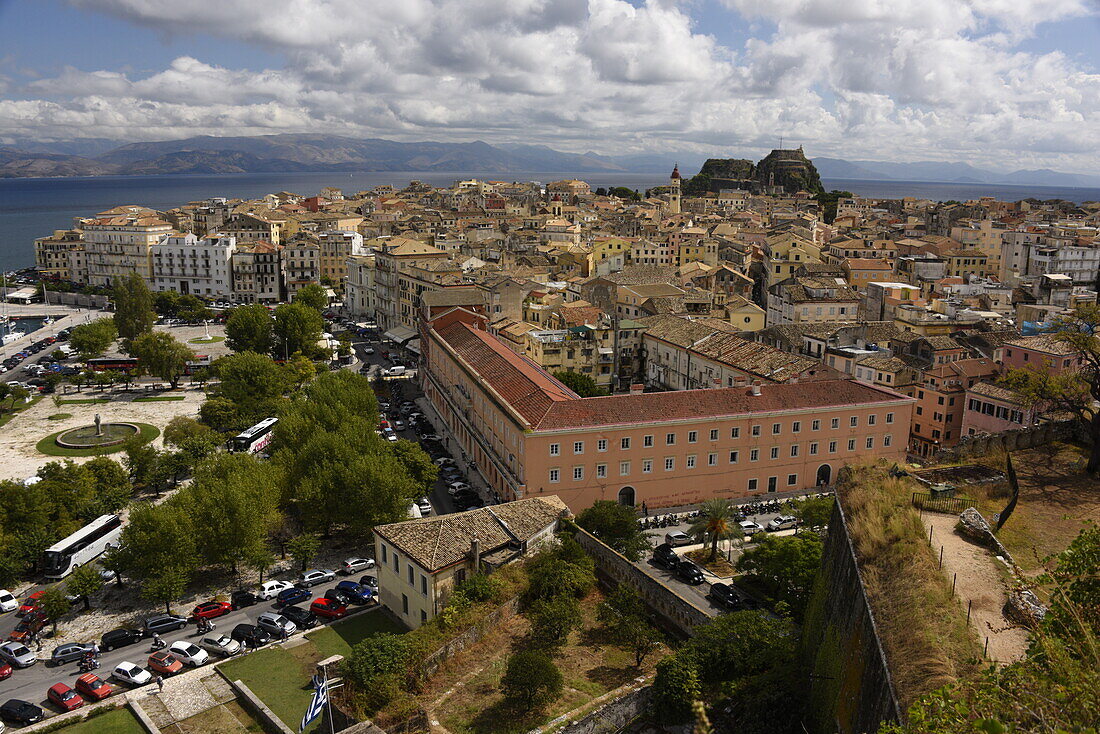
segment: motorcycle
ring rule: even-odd
[[[167,647],[167,642],[165,641],[157,635],[154,635],[153,639],[151,643],[151,651],[155,651],[163,649]]]

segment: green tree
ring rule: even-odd
[[[793,659],[795,638],[789,620],[775,618],[761,611],[739,611],[718,616],[706,624],[698,625],[692,638],[677,652],[677,656],[689,659],[705,686],[761,674]]]
[[[158,331],[150,331],[133,339],[130,344],[130,353],[139,360],[141,368],[144,372],[154,375],[169,382],[174,390],[177,386],[186,369],[187,362],[194,360],[194,353],[185,345],[166,332]]]
[[[829,523],[835,502],[834,498],[830,496],[823,497],[810,497],[795,501],[793,506],[792,515],[799,519],[802,525],[806,527],[826,527]]]
[[[135,506],[121,535],[119,553],[121,557],[118,563],[124,573],[140,585],[142,595],[149,600],[164,603],[167,611],[171,609],[171,603],[181,595],[198,567],[197,537],[200,533],[193,525],[190,517],[177,499],[173,498],[159,505],[140,504]]]
[[[304,533],[288,541],[287,545],[287,549],[300,571],[305,571],[319,552],[321,547],[321,540],[316,534],[310,533]]]
[[[605,396],[609,393],[598,385],[590,376],[577,372],[559,370],[552,373],[555,378],[572,390],[581,397],[594,397]]]
[[[597,619],[607,630],[615,645],[624,648],[634,655],[636,667],[640,667],[646,658],[661,643],[661,636],[658,630],[649,623],[646,607],[635,589],[625,584],[619,584],[599,607],[597,611]]]
[[[111,318],[102,318],[74,327],[70,336],[70,344],[77,352],[82,360],[86,360],[101,356],[114,342],[118,337],[117,327]]]
[[[394,454],[416,484],[420,493],[425,495],[429,494],[439,474],[439,467],[432,461],[431,456],[424,451],[418,443],[406,440],[399,440],[391,446]]]
[[[675,655],[664,659],[657,663],[650,708],[660,722],[668,724],[678,724],[689,720],[692,716],[692,703],[701,697],[701,689],[698,674],[691,662]]]
[[[124,587],[123,574],[127,560],[124,552],[121,552],[117,546],[110,547],[99,557],[98,562],[101,567],[106,570],[113,573],[116,584],[120,587]]]
[[[715,498],[704,501],[701,506],[699,518],[690,526],[689,533],[704,542],[710,542],[709,561],[713,562],[717,558],[719,541],[733,537],[739,531],[733,509],[729,500],[721,498]]]
[[[565,645],[571,632],[580,627],[582,620],[581,608],[576,598],[570,595],[559,595],[546,599],[539,599],[532,604],[526,614],[531,624],[531,638],[541,647],[548,649],[556,649]]]
[[[552,703],[560,696],[563,689],[563,676],[548,655],[535,651],[518,651],[509,657],[505,672],[501,680],[501,690],[507,702],[523,711],[528,712]]]
[[[115,310],[113,319],[125,351],[130,352],[130,344],[141,335],[151,332],[156,319],[156,314],[153,307],[153,297],[142,277],[135,272],[116,280],[112,294]]]
[[[81,509],[82,517],[88,519],[104,514],[114,513],[124,508],[128,503],[133,493],[133,486],[126,468],[118,462],[108,457],[100,456],[92,459],[79,466],[82,471],[90,475],[95,497],[88,499]]]
[[[648,537],[640,528],[633,508],[609,500],[598,500],[579,514],[577,520],[579,525],[622,554],[632,561],[638,560],[650,547]]]
[[[293,303],[298,303],[321,312],[328,308],[328,298],[323,287],[317,284],[309,284],[299,290],[295,295],[293,299]]]
[[[126,442],[124,450],[124,463],[131,482],[135,489],[144,489],[150,487],[156,474],[158,462],[162,454],[154,446],[135,437]]]
[[[179,315],[181,294],[173,290],[159,291],[153,295],[153,306],[155,311],[162,316],[167,317],[174,317]]]
[[[528,588],[525,595],[527,603],[532,605],[540,599],[549,599],[559,595],[568,595],[578,598],[584,597],[595,585],[594,565],[593,560],[581,551],[579,557],[573,550],[580,547],[574,539],[565,537],[559,547],[544,549],[534,556],[528,563]]]
[[[235,402],[227,398],[213,396],[203,402],[199,409],[200,420],[218,433],[236,433],[248,427],[250,414],[246,414]]]
[[[766,536],[761,542],[746,550],[738,560],[736,566],[738,570],[749,575],[760,584],[777,600],[789,604],[796,617],[800,618],[807,602],[814,578],[821,564],[822,540],[815,534],[802,534],[788,537]]]
[[[274,326],[275,342],[274,354],[288,360],[293,355],[300,352],[308,356],[316,354],[318,350],[318,344],[323,332],[324,321],[319,311],[300,303],[289,303],[278,306],[275,311],[275,322]]]
[[[274,344],[274,324],[270,310],[262,304],[251,304],[233,308],[226,322],[226,345],[235,352],[252,352],[264,355],[271,354]]]
[[[274,413],[273,401],[282,395],[287,386],[284,372],[279,367],[270,357],[251,352],[243,352],[221,358],[215,362],[215,367],[220,380],[217,393],[238,405],[242,411],[251,415],[261,412]]]
[[[178,304],[178,312],[180,317],[189,321],[207,321],[213,318],[214,314],[204,301],[193,294],[185,294],[180,297]]]
[[[103,579],[98,570],[92,564],[75,567],[68,577],[65,584],[68,593],[81,598],[85,611],[90,610],[90,597],[100,591],[103,586]]]
[[[208,426],[188,416],[176,416],[168,422],[163,431],[163,438],[166,445],[181,448],[191,442],[196,441],[208,441],[216,444],[220,443],[221,435]]]
[[[60,584],[56,584],[47,588],[39,599],[39,606],[46,618],[52,625],[53,635],[57,634],[58,621],[70,610],[70,604],[65,592]]]
[[[316,373],[316,368],[311,360],[301,354],[297,354],[284,363],[282,367],[287,383],[295,389],[301,389]]]
[[[1091,304],[1081,306],[1071,315],[1060,318],[1057,322],[1057,331],[1052,338],[1067,350],[1078,367],[1074,370],[1055,371],[1044,365],[1020,369],[1010,369],[1001,381],[1005,386],[1023,396],[1027,404],[1034,406],[1049,414],[1066,414],[1074,417],[1084,431],[1090,445],[1090,452],[1086,470],[1091,475],[1100,476],[1100,305]]]
[[[413,657],[408,636],[383,633],[368,638],[354,645],[342,665],[342,671],[358,694],[356,700],[368,715],[372,715],[400,694],[406,686],[406,674]]]

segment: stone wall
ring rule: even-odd
[[[934,458],[936,463],[949,463],[985,455],[995,451],[1012,451],[1031,448],[1048,444],[1057,441],[1075,441],[1081,438],[1080,424],[1075,420],[1055,422],[1044,423],[1034,427],[1018,429],[995,434],[984,434],[962,437],[956,446],[937,452]]]
[[[513,617],[518,613],[519,605],[519,597],[515,597],[488,614],[480,623],[453,638],[425,659],[421,668],[423,676],[427,678],[435,674],[442,665],[452,656],[481,640],[488,633],[505,621]]]
[[[804,670],[808,673],[809,709],[805,723],[811,732],[853,734],[877,731],[883,721],[899,722],[904,716],[896,696],[872,609],[867,600],[841,503],[835,503],[823,554],[822,565],[806,614],[801,654]]]
[[[627,584],[637,590],[642,599],[670,631],[684,637],[692,636],[694,627],[711,619],[707,612],[693,601],[679,594],[644,572],[621,555],[578,526],[575,531],[575,538],[595,562],[598,576],[604,581]]]
[[[90,295],[78,293],[56,292],[48,292],[48,302],[51,304],[57,304],[82,307],[86,308],[103,309],[107,308],[110,300],[108,296],[98,295]]]
[[[621,731],[624,727],[645,713],[652,695],[652,685],[646,685],[623,695],[594,710],[580,720],[571,723],[558,730],[559,734],[608,734]]]

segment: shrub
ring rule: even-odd
[[[675,654],[657,663],[651,703],[654,716],[658,721],[668,724],[679,724],[692,718],[692,703],[700,698],[701,692],[698,673],[692,663]]]
[[[540,708],[556,700],[561,694],[563,687],[563,679],[562,674],[546,654],[534,651],[520,651],[512,655],[508,661],[506,671],[501,680],[501,690],[507,702],[525,712]]]

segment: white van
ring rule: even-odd
[[[405,374],[407,368],[402,365],[397,365],[384,370],[384,374],[388,376],[399,376]]]

